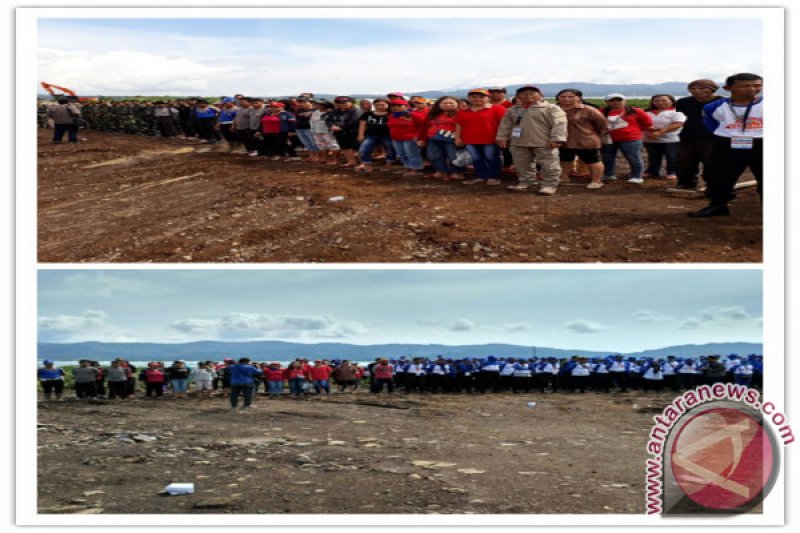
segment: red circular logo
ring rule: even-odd
[[[744,412],[734,408],[712,408],[690,418],[681,428],[673,442],[671,453],[671,461],[674,477],[681,489],[690,499],[707,508],[723,510],[732,510],[748,503],[761,493],[770,479],[773,466],[773,450],[770,438],[759,421]]]

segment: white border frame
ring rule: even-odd
[[[36,441],[36,405],[27,389],[18,390],[16,421],[17,482],[16,521],[19,525],[220,525],[270,524],[275,525],[372,525],[376,524],[461,526],[512,525],[741,525],[760,526],[784,523],[784,482],[783,471],[770,497],[764,503],[764,514],[715,519],[655,519],[642,515],[169,515],[36,515],[36,449],[29,444]],[[17,120],[16,198],[17,212],[17,278],[16,377],[18,385],[31,380],[29,354],[36,352],[37,250],[36,213],[36,165],[35,122]],[[541,18],[650,18],[666,12],[670,18],[762,18],[764,41],[764,76],[767,81],[767,133],[773,138],[784,137],[784,11],[779,8],[697,8],[678,12],[673,8],[580,8],[516,8],[513,17],[533,16]],[[243,16],[232,8],[85,8],[24,8],[16,10],[16,109],[17,117],[27,117],[35,106],[37,25],[38,18],[233,18]],[[765,188],[764,233],[764,347],[766,353],[784,353],[784,182],[772,180]],[[583,265],[421,265],[373,264],[343,265],[269,265],[185,264],[157,265],[135,264],[92,265],[42,264],[39,269],[192,269],[241,268],[264,269],[453,269],[611,269],[644,268],[715,269],[762,268],[753,264]],[[453,17],[453,7],[424,9],[404,7],[341,9],[313,9],[314,18]],[[768,398],[787,413],[783,385],[784,371],[771,361],[766,383]],[[765,175],[784,176],[783,146],[774,142],[765,146]],[[247,8],[247,18],[297,18],[302,6],[279,8]],[[499,7],[485,8],[458,8],[457,17],[509,18],[511,12]],[[735,36],[719,36],[730,39],[735,54]]]

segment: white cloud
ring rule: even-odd
[[[64,51],[56,49],[40,48],[38,68],[43,81],[71,88],[80,94],[114,95],[181,94],[203,93],[211,88],[211,79],[223,76],[230,71],[230,66],[222,67],[186,58],[169,56],[150,52],[122,49],[99,51],[77,50]]]
[[[650,323],[669,322],[674,320],[673,317],[659,313],[649,310],[641,310],[633,313],[632,316],[637,320],[643,322]]]
[[[172,329],[196,338],[230,339],[234,340],[275,338],[280,339],[315,338],[326,339],[352,337],[364,334],[367,330],[361,323],[353,321],[340,321],[328,315],[314,315],[299,316],[236,312],[214,319],[186,319],[175,321],[170,325]]]
[[[682,323],[679,327],[679,329],[684,329],[689,330],[700,329],[702,326],[702,322],[696,319],[688,319]]]
[[[471,320],[462,318],[455,321],[449,328],[452,331],[462,332],[473,331],[477,329],[479,325]]]
[[[526,323],[509,323],[502,326],[503,330],[509,332],[525,332],[530,331],[534,329],[533,325]]]
[[[609,328],[608,327],[591,321],[583,320],[575,320],[567,322],[564,326],[572,332],[582,334],[599,332]]]
[[[120,342],[134,340],[125,335],[110,323],[108,315],[103,310],[88,310],[78,315],[69,315],[43,316],[38,318],[39,342],[76,342],[92,340],[110,342]]]

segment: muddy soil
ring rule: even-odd
[[[668,403],[669,395],[614,394],[583,394],[391,395],[360,392],[306,400],[257,398],[253,409],[232,411],[225,398],[97,401],[93,403],[74,399],[38,404],[38,505],[40,513],[176,513],[355,514],[390,513],[571,514],[644,513],[645,446],[654,411]],[[158,494],[170,482],[193,482],[196,488],[193,495],[167,496]]]
[[[620,179],[595,192],[585,188],[586,181],[565,182],[553,198],[507,191],[504,187],[466,186],[460,183],[411,178],[375,171],[367,176],[343,169],[290,161],[277,162],[226,153],[184,141],[89,131],[81,133],[89,139],[76,145],[49,143],[50,130],[40,130],[38,153],[38,256],[40,262],[760,262],[762,258],[762,211],[755,188],[741,190],[732,206],[733,216],[699,220],[689,219],[686,214],[705,205],[704,198],[666,193],[671,184],[662,178],[649,180],[643,185],[631,185]],[[620,160],[620,176],[628,167]]]

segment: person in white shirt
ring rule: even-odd
[[[662,389],[664,377],[661,368],[661,363],[658,361],[654,361],[647,363],[642,374],[642,387],[643,391],[654,390],[659,393]]]
[[[670,180],[677,180],[677,164],[680,141],[679,136],[687,117],[675,109],[677,101],[672,95],[661,94],[652,97],[650,107],[644,111],[652,118],[653,125],[644,132],[643,142],[648,155],[648,165],[643,177],[647,178],[661,177],[662,160],[666,158],[666,178]]]
[[[191,375],[195,383],[195,390],[203,397],[210,397],[213,389],[212,383],[216,375],[215,370],[206,362],[200,362]]]
[[[572,369],[570,383],[571,392],[575,392],[576,387],[581,393],[585,393],[585,390],[589,382],[591,374],[591,368],[586,357],[580,357]]]

